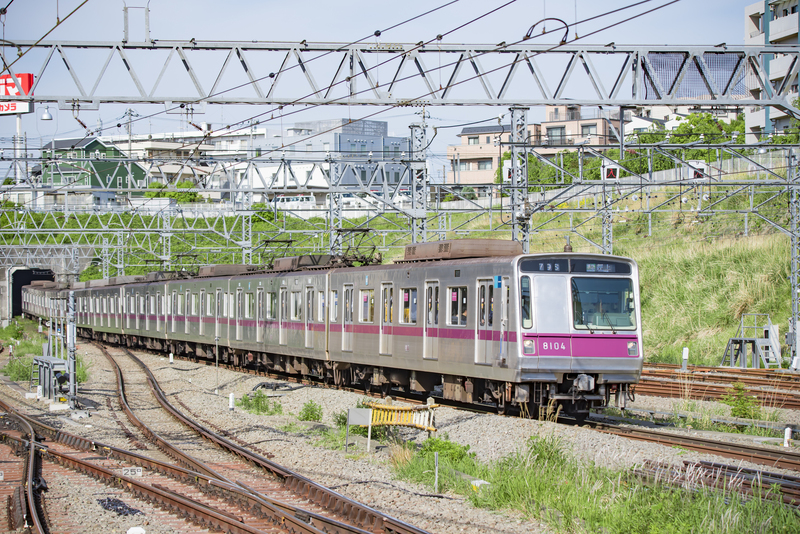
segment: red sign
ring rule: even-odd
[[[8,74],[0,75],[0,96],[31,96],[34,77],[31,73],[15,74],[19,87],[12,76]],[[11,114],[19,114],[31,112],[31,102],[22,102],[4,101],[0,103],[0,115]]]
[[[16,74],[17,81],[18,81],[23,93],[21,93],[11,75],[8,74],[0,75],[0,96],[14,96],[29,95],[33,84],[33,74],[29,73]]]

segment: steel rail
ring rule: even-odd
[[[259,494],[250,489],[228,481],[217,479],[196,471],[150,458],[136,453],[67,433],[49,426],[21,413],[17,412],[10,406],[0,400],[0,409],[13,414],[20,420],[35,428],[54,442],[82,451],[93,451],[106,456],[154,471],[183,483],[193,484],[203,492],[221,494],[230,501],[244,506],[251,511],[264,517],[272,517],[273,521],[287,521],[302,531],[317,534],[324,532],[331,534],[367,534],[365,531],[340,522]]]
[[[786,505],[798,508],[800,501],[796,483],[783,482],[772,473],[711,462],[696,462],[684,461],[682,466],[677,466],[650,461],[646,461],[642,467],[634,469],[633,473],[657,482],[664,482],[687,489],[716,489],[736,493],[750,499],[763,499],[763,495],[772,493],[772,486],[776,484],[779,488],[781,501]]]
[[[282,480],[286,488],[294,493],[334,512],[342,514],[361,528],[376,532],[391,532],[401,534],[428,534],[425,530],[413,526],[349,498],[278,464],[209,430],[186,417],[169,402],[149,368],[127,348],[120,347],[147,375],[149,384],[160,404],[178,420],[194,430],[206,439],[253,465],[258,466]]]
[[[36,435],[33,427],[27,420],[8,410],[6,410],[23,428],[23,434],[27,433],[29,437],[27,444],[28,453],[25,464],[26,470],[26,476],[23,490],[27,499],[26,507],[28,514],[28,518],[33,523],[32,527],[37,534],[45,534],[49,532],[46,528],[46,522],[43,517],[39,517],[39,512],[37,505],[39,498],[35,490],[39,485],[35,483],[37,467],[39,464],[39,456],[36,450]]]
[[[150,485],[112,471],[87,461],[54,450],[41,444],[3,434],[2,439],[19,450],[32,445],[39,453],[52,461],[98,480],[109,486],[116,487],[132,493],[139,498],[155,502],[171,511],[179,513],[190,520],[205,527],[209,527],[233,534],[264,534],[264,531],[249,526],[230,514],[212,508],[184,497],[167,489]],[[292,531],[312,534],[324,534],[319,530],[305,525],[304,529]],[[277,520],[273,522],[275,526],[281,526]]]
[[[676,369],[643,369],[643,376],[701,383],[708,382],[726,384],[741,382],[747,385],[800,391],[800,375],[784,373],[766,376],[746,373],[729,373],[725,368],[714,371],[710,370],[695,370],[683,371]]]
[[[642,377],[634,389],[636,394],[658,396],[674,398],[689,398],[701,400],[716,400],[734,392],[733,387],[690,381],[677,381],[659,380]],[[750,388],[746,388],[747,394],[756,397],[762,406],[790,409],[800,409],[800,394]]]
[[[800,472],[800,453],[791,450],[775,449],[729,443],[700,437],[684,436],[668,433],[642,429],[637,429],[602,423],[597,423],[592,425],[594,429],[600,432],[635,440],[661,444],[668,446],[677,446],[704,453],[740,460],[744,460],[761,465],[766,465]]]

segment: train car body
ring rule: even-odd
[[[634,260],[613,256],[570,253],[522,255],[517,243],[486,240],[464,240],[420,245],[407,249],[406,261],[385,265],[341,268],[330,265],[330,257],[287,258],[272,271],[253,271],[248,266],[216,266],[201,269],[200,276],[108,280],[75,287],[78,332],[84,337],[268,371],[299,374],[342,385],[359,385],[388,392],[394,388],[466,402],[494,404],[501,411],[511,404],[533,410],[553,401],[577,418],[614,400],[624,403],[629,385],[639,381],[643,361],[638,270]],[[32,315],[46,315],[46,303],[25,309]],[[28,285],[29,300],[41,299],[41,289]]]

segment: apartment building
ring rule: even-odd
[[[541,147],[537,147],[537,152],[546,156],[554,155],[566,148],[562,147],[551,147],[551,145],[601,145],[619,143],[617,132],[625,130],[625,123],[631,123],[631,111],[624,111],[622,126],[619,120],[619,110],[602,110],[598,108],[588,108],[577,105],[561,105],[559,106],[545,106],[546,119],[541,125],[544,135],[542,139]]]
[[[759,45],[772,44],[776,45],[797,44],[800,15],[798,11],[798,0],[761,0],[746,7],[744,21],[744,45]],[[755,107],[745,109],[746,142],[757,142],[764,133],[781,132],[791,124],[791,118],[783,112],[775,109]],[[776,86],[784,79],[791,64],[791,57],[776,53],[772,60],[766,62],[765,68],[771,82]],[[747,88],[753,97],[758,97],[761,89],[756,81],[747,79]],[[790,88],[794,94],[790,99],[796,98],[798,90],[797,82]]]
[[[511,125],[494,124],[488,126],[464,127],[458,135],[461,144],[447,146],[447,157],[450,169],[444,181],[449,184],[471,185],[478,184],[489,184],[494,182],[497,168],[501,165],[502,153],[508,151],[508,147],[501,144],[510,142],[511,130]],[[529,124],[528,131],[532,141],[538,143],[541,138],[540,124]]]

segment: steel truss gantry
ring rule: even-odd
[[[631,46],[611,44],[604,46],[534,44],[534,39],[518,44],[497,45],[428,43],[306,43],[182,41],[149,39],[143,42],[3,41],[0,50],[7,66],[17,58],[18,50],[32,50],[9,68],[9,72],[34,72],[33,102],[58,102],[61,108],[76,110],[107,103],[184,105],[224,104],[428,106],[453,105],[532,106],[550,104],[578,104],[586,106],[772,106],[800,117],[788,98],[800,70],[797,46]],[[786,76],[776,85],[771,82],[767,63],[778,56],[787,65]],[[19,97],[0,96],[0,101],[19,101]]]

